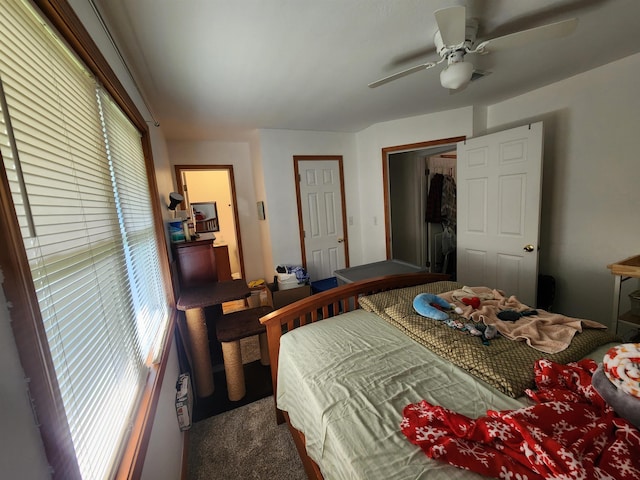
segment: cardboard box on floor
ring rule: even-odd
[[[302,285],[298,287],[282,290],[278,290],[277,284],[271,283],[268,284],[267,293],[270,303],[274,309],[277,309],[309,296],[311,295],[311,285]]]

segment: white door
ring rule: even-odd
[[[516,295],[520,301],[530,306],[536,305],[542,164],[543,126],[541,122],[457,143],[458,162],[457,181],[457,281],[469,286],[485,285],[503,290],[510,295]]]
[[[334,276],[334,270],[345,268],[346,237],[344,223],[341,172],[339,160],[306,160],[297,162],[299,176],[300,202],[304,241],[304,252],[307,272],[311,277],[312,282]]]

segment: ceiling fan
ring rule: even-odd
[[[521,31],[495,38],[486,40],[476,45],[476,37],[478,29],[478,22],[474,19],[466,19],[466,9],[463,5],[436,10],[434,14],[438,28],[434,38],[437,52],[441,58],[436,62],[427,62],[396,73],[378,80],[369,84],[369,88],[374,88],[410,74],[423,70],[430,69],[446,61],[448,65],[440,72],[440,80],[443,87],[452,90],[464,89],[471,80],[474,70],[473,64],[465,60],[466,54],[485,54],[509,48],[522,46],[537,41],[562,37],[571,34],[576,28],[578,19],[574,18]]]

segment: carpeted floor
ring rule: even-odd
[[[197,423],[207,418],[248,404],[273,394],[273,390],[271,382],[270,367],[261,365],[259,361],[255,361],[243,365],[245,377],[246,393],[244,397],[238,401],[230,401],[228,398],[228,393],[226,385],[226,379],[224,370],[218,370],[214,372],[214,377],[215,391],[210,397],[196,399],[193,412],[193,421]]]
[[[260,480],[305,480],[306,476],[286,424],[276,425],[273,395],[257,401],[195,423],[190,430],[189,439],[189,480],[243,480],[247,479]]]

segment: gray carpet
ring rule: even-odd
[[[272,480],[305,480],[306,476],[286,424],[276,425],[273,396],[270,396],[249,404],[195,423],[190,430],[189,461],[189,480],[233,480],[237,479]]]

